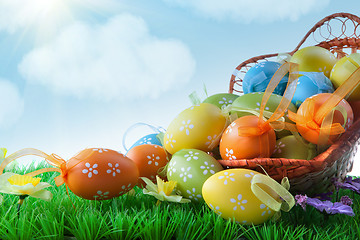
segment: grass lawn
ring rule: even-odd
[[[30,197],[26,198],[18,216],[17,205],[18,197],[4,194],[4,201],[0,208],[0,239],[87,239],[142,239],[146,240],[165,239],[222,239],[226,240],[235,239],[312,239],[360,239],[359,218],[360,214],[359,207],[360,196],[355,194],[348,190],[341,190],[339,196],[348,195],[354,200],[353,208],[356,215],[352,217],[344,215],[325,216],[308,205],[306,213],[300,206],[296,206],[288,213],[282,213],[282,217],[276,222],[269,222],[256,226],[246,226],[225,220],[213,213],[204,202],[196,204],[183,204],[163,202],[157,207],[155,198],[143,194],[141,189],[135,188],[134,194],[127,194],[114,199],[103,201],[92,201],[81,199],[70,192],[70,201],[64,185],[56,188],[53,178],[59,173],[43,173],[41,181],[47,181],[55,187],[47,189],[53,193],[53,199],[49,202]],[[10,170],[19,173],[24,173],[25,169]],[[34,170],[37,168],[31,167],[26,172]],[[76,210],[72,207],[71,200],[75,206]]]

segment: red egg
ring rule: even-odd
[[[66,163],[66,167],[64,179],[66,184],[73,193],[80,197],[91,200],[107,200],[121,195],[129,191],[137,184],[139,176],[139,172],[135,163],[124,155],[114,150],[98,148],[90,148],[82,151],[68,161]]]
[[[327,102],[331,95],[330,93],[322,93],[313,96],[305,100],[300,106],[297,112],[298,118],[307,119],[313,119],[313,123],[306,123],[301,120],[296,120],[296,126],[300,134],[308,141],[315,144],[319,144],[319,136],[320,134],[319,127],[321,127],[322,121],[317,121],[313,118],[321,106]],[[347,114],[346,121],[340,111],[335,110],[332,123],[339,123],[343,126],[345,122],[345,130],[350,127],[354,119],[354,115],[352,109],[350,105],[347,101],[343,99],[338,105],[344,108]],[[339,134],[330,135],[326,144],[330,144],[338,138]],[[311,102],[314,104],[314,112],[309,111],[309,106]]]
[[[228,160],[247,159],[255,158],[260,157],[270,157],[270,154],[274,151],[275,147],[276,139],[275,131],[267,124],[263,125],[263,131],[260,135],[246,136],[239,136],[239,128],[252,128],[256,129],[259,125],[259,117],[252,115],[247,116],[241,117],[236,120],[229,125],[223,134],[220,143],[220,152],[222,159]]]
[[[168,159],[167,154],[163,147],[157,145],[151,144],[146,144],[142,145],[139,145],[132,148],[129,151],[126,155],[129,158],[134,161],[138,168],[140,177],[145,177],[151,180],[156,184],[156,175],[159,175],[161,170],[165,167],[169,160]],[[145,183],[141,180],[139,180],[139,186],[144,187]]]

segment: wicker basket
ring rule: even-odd
[[[263,167],[268,174],[276,180],[280,180],[284,177],[290,178],[291,191],[295,193],[305,193],[309,194],[327,191],[332,188],[332,179],[343,180],[348,172],[352,170],[353,162],[360,136],[360,120],[357,120],[339,139],[324,152],[311,160],[307,160],[276,158],[262,158],[235,160],[218,160],[224,167],[233,168],[247,168],[256,170],[262,172]],[[314,25],[300,42],[294,50],[288,53],[291,55],[307,42],[311,42],[310,36],[311,34],[316,42],[308,45],[315,45],[328,49],[340,58],[350,53],[356,52],[360,47],[360,18],[354,15],[347,13],[337,13],[326,17]],[[229,93],[243,94],[242,89],[242,78],[248,69],[258,62],[272,60],[280,55],[276,53],[254,57],[245,61],[238,66],[231,77]]]

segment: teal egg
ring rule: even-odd
[[[294,135],[290,135],[288,136],[287,136],[277,140],[274,152],[271,157],[274,158],[300,159],[308,160],[312,159],[316,156],[317,152],[316,149],[316,145],[309,143],[305,144],[306,140],[302,141],[299,141]]]
[[[203,200],[202,193],[202,187],[204,182],[211,176],[217,172],[218,172],[224,169],[217,160],[205,152],[200,150],[194,149],[182,149],[174,154],[168,164],[167,171],[167,176],[168,180],[177,182],[177,189],[181,192],[182,196],[196,202]]]
[[[212,95],[206,98],[203,102],[204,103],[210,103],[220,108],[220,109],[227,106],[232,104],[236,98],[240,97],[239,96],[235,94],[227,93],[220,93],[218,94]]]

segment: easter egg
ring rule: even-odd
[[[334,92],[334,89],[332,84],[330,80],[321,72],[322,73],[314,72],[301,72],[302,76],[300,76],[297,82],[296,90],[293,97],[291,102],[295,105],[298,106],[308,98],[319,93],[330,93]]]
[[[316,113],[323,104],[330,98],[331,94],[329,93],[322,93],[313,96],[305,100],[300,106],[297,112],[297,115],[302,116],[304,119],[313,118]],[[351,107],[347,101],[343,99],[338,105],[345,109],[346,113],[346,120],[344,120],[344,116],[342,114],[339,110],[335,110],[333,118],[333,123],[340,123],[341,125],[345,125],[345,130],[349,128],[353,122],[354,116]],[[310,126],[310,124],[305,124],[300,121],[295,124],[301,136],[311,143],[318,144],[319,140],[319,130],[314,127]],[[330,135],[327,143],[330,144],[337,139],[339,135]],[[309,107],[310,101],[314,101],[314,113],[309,112]],[[323,122],[316,122],[315,119],[313,123],[320,127]]]
[[[335,88],[337,88],[350,77],[350,76],[360,65],[360,53],[353,53],[340,59],[334,66],[331,72],[330,79],[332,82]],[[348,99],[350,101],[355,101],[360,100],[360,86],[358,85],[351,94]]]
[[[225,128],[227,123],[226,119],[219,108],[212,104],[208,103],[201,103],[201,104],[190,107],[181,112],[170,124],[166,131],[164,138],[164,147],[171,155],[182,149],[192,148],[205,151],[209,151],[216,147]]]
[[[66,162],[66,174],[64,177],[64,181],[70,190],[79,197],[91,200],[105,200],[117,197],[129,191],[137,184],[139,176],[138,168],[134,162],[120,153],[114,150],[99,148],[90,148],[82,151]]]
[[[246,169],[227,169],[229,170],[224,170],[217,173],[208,178],[203,185],[202,191],[203,197],[207,205],[217,214],[226,219],[230,219],[243,224],[254,224],[254,225],[263,223],[272,217],[275,212],[255,196],[251,189],[251,182],[254,176],[261,173]],[[269,189],[265,185],[261,188],[276,199],[276,195]]]
[[[310,72],[323,72],[326,77],[330,78],[330,73],[334,65],[337,61],[336,57],[328,50],[324,48],[316,46],[310,46],[301,49],[295,52],[289,61],[291,62],[299,64],[299,71]]]
[[[226,129],[221,138],[220,145],[220,152],[222,159],[226,160],[230,160],[249,159],[260,157],[269,157],[273,152],[275,148],[276,138],[275,132],[269,125],[267,131],[257,136],[239,136],[239,127],[248,128],[253,127],[257,127],[259,123],[259,117],[252,115],[247,116],[241,117],[231,123]],[[264,151],[264,149],[268,149],[268,152]]]
[[[177,182],[177,188],[185,198],[188,198],[196,202],[202,200],[202,186],[205,180],[217,172],[223,170],[222,166],[220,164],[216,159],[204,152],[200,150],[194,149],[184,149],[175,153],[172,157],[169,163],[167,171],[167,176],[168,180],[175,181]]]
[[[306,143],[306,141],[299,141],[295,136],[291,135],[290,135],[277,140],[274,152],[271,157],[274,158],[300,159],[308,160],[312,159],[317,155],[316,146],[316,145],[310,143]]]
[[[354,122],[358,120],[359,118],[360,120],[360,101],[348,101],[353,111],[354,115]]]
[[[266,89],[271,79],[277,70],[280,68],[281,64],[277,62],[269,61],[264,61],[266,62],[257,63],[247,71],[243,79],[243,86],[242,84],[244,94],[255,92],[264,92]],[[287,85],[288,79],[287,75],[282,78],[282,79],[276,88],[273,93],[281,95],[283,94]]]
[[[236,111],[237,107],[239,109],[250,109],[255,110],[259,113],[261,103],[263,98],[264,94],[263,92],[260,92],[256,93],[250,93],[239,96],[233,103],[232,105],[234,109],[232,112],[237,114],[238,117],[246,116],[247,115],[251,115],[251,113],[250,112]],[[274,112],[277,108],[281,101],[282,97],[282,96],[275,94],[271,94],[271,95],[265,106],[265,111]],[[280,130],[282,131],[277,131],[276,134],[278,138],[291,134],[291,132],[287,130]],[[290,103],[288,109],[292,111],[296,113],[297,109],[294,104]],[[286,122],[290,122],[292,121],[288,119],[287,115],[285,115],[285,120]]]
[[[229,105],[231,105],[236,98],[239,97],[238,95],[229,93],[220,93],[208,97],[202,102],[205,103],[210,103],[220,108],[221,109],[228,106]]]
[[[151,134],[145,135],[145,136],[137,140],[129,149],[131,149],[136,146],[146,144],[153,144],[157,145],[162,146],[161,142],[159,141],[157,137],[158,133],[153,133]]]
[[[142,145],[139,145],[132,148],[129,151],[126,155],[129,158],[134,161],[139,171],[139,177],[145,177],[151,180],[156,184],[156,175],[161,175],[160,172],[166,165],[168,163],[168,159],[167,154],[163,147],[157,145],[151,144],[146,144]],[[147,185],[141,180],[139,180],[139,186],[143,187]]]

